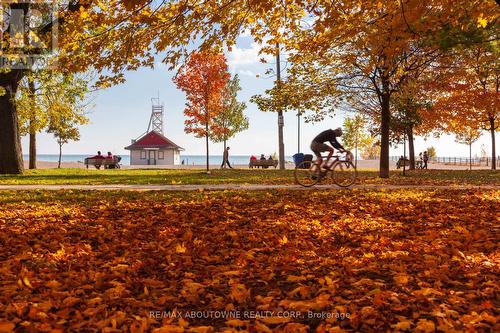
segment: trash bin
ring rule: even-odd
[[[303,161],[308,162],[310,163],[304,163],[304,168],[310,168],[311,166],[312,161],[313,159],[313,155],[311,154],[307,154],[303,156],[305,157],[304,158]]]
[[[300,165],[300,163],[302,163],[304,159],[304,154],[302,153],[296,153],[298,154],[294,154],[293,157],[294,163],[296,167]]]

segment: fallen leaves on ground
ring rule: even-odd
[[[0,198],[0,332],[63,332],[67,331],[138,332],[203,332],[247,330],[255,332],[285,332],[414,331],[418,332],[499,331],[498,314],[499,239],[498,235],[500,191],[463,190],[407,191],[347,191],[297,191],[157,193],[87,192],[2,192]]]

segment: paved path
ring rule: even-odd
[[[76,185],[0,185],[0,190],[82,190],[86,191],[107,190],[136,191],[185,191],[208,190],[246,190],[253,191],[278,189],[291,190],[346,190],[334,185],[317,185],[313,187],[306,188],[298,185],[270,185],[260,184],[250,185],[244,184],[186,185],[125,185],[121,184],[109,185]],[[350,189],[364,189],[368,190],[375,189],[422,189],[426,190],[439,189],[453,189],[457,190],[470,189],[500,190],[500,185],[452,185],[448,186],[444,185],[355,185]]]

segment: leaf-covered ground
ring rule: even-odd
[[[0,192],[0,331],[37,332],[97,331],[108,332],[198,332],[248,330],[254,332],[334,332],[350,331],[378,332],[391,331],[500,332],[498,320],[500,191],[460,190],[432,191],[353,191],[187,192],[183,193],[89,192]]]
[[[112,170],[74,169],[50,169],[28,170],[22,175],[0,175],[0,185],[47,184],[169,184],[181,185],[190,184],[295,184],[293,169],[284,170],[268,169],[244,169],[222,170],[218,169],[212,170],[209,176],[205,171],[200,169],[170,170],[160,169],[128,169]],[[391,179],[379,179],[377,170],[360,170],[358,174],[359,184],[385,184],[408,185],[432,184],[441,185],[467,184],[480,185],[488,184],[493,185],[500,185],[500,172],[488,170],[475,170],[471,171],[463,170],[425,170],[407,171],[407,175],[403,176],[401,171],[391,171]],[[330,179],[324,179],[327,184]]]

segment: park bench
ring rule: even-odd
[[[402,160],[404,159],[399,159],[396,164],[397,169],[399,169],[404,166],[410,166],[410,160],[408,159]]]
[[[260,167],[265,168],[272,167],[276,168],[278,164],[278,161],[276,160],[250,160],[249,167],[249,168],[253,168],[256,167],[256,168]]]
[[[405,167],[409,167],[410,165],[410,160],[408,159],[404,160],[404,164],[402,159],[399,159],[396,164],[397,169],[400,169],[404,165]],[[415,163],[415,169],[423,169],[424,165],[423,161],[420,160],[416,160]]]
[[[121,161],[121,157],[119,156],[113,156],[113,158],[85,158],[84,163],[88,170],[89,166],[93,166],[97,169],[100,169],[101,166],[104,166],[105,169],[109,169],[120,168],[120,166],[119,162]]]

